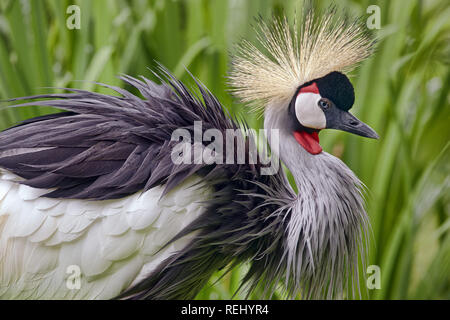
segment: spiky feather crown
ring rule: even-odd
[[[320,16],[310,9],[303,20],[299,32],[295,20],[292,29],[286,18],[276,19],[270,25],[261,20],[256,29],[258,41],[267,52],[267,54],[260,50],[253,44],[245,40],[238,46],[237,53],[233,60],[229,80],[233,93],[244,102],[250,103],[254,108],[259,108],[272,101],[281,101],[292,98],[299,86],[310,81],[324,76],[334,71],[349,72],[355,65],[369,56],[373,50],[374,40],[367,32],[359,18],[349,22],[344,19],[336,20],[336,9],[332,8]]]

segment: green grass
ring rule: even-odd
[[[338,1],[353,14],[365,15],[368,4],[378,4],[381,9],[381,29],[377,32],[380,39],[375,55],[360,66],[351,76],[357,97],[353,112],[377,131],[382,138],[376,142],[344,133],[330,132],[321,134],[324,149],[341,157],[369,188],[368,207],[373,233],[369,264],[379,265],[381,269],[381,289],[364,292],[364,298],[379,299],[450,299],[450,177],[450,112],[449,103],[450,71],[450,7],[446,1],[386,1]],[[75,87],[105,91],[89,82],[79,82],[75,80],[97,81],[124,86],[115,76],[122,73],[153,78],[148,68],[154,68],[158,60],[183,80],[191,83],[185,67],[207,85],[220,101],[235,113],[242,113],[253,128],[261,127],[261,121],[232,99],[225,84],[231,46],[242,37],[254,39],[251,23],[258,14],[268,17],[271,12],[292,14],[301,1],[261,0],[192,0],[180,1],[82,0],[78,1],[54,0],[14,1],[1,0],[0,5],[0,99],[54,91],[43,87]],[[242,266],[218,281],[215,285],[204,288],[197,298],[231,298],[247,266]],[[23,119],[52,111],[46,107],[0,110],[0,128],[5,128]],[[81,7],[81,30],[66,29],[66,7],[74,2]],[[331,1],[320,1],[317,6],[325,8]],[[260,297],[256,291],[250,298]],[[244,298],[240,292],[235,298]],[[218,273],[210,283],[218,279]]]

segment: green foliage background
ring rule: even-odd
[[[374,141],[335,131],[321,134],[324,149],[342,158],[369,188],[368,207],[373,233],[369,264],[379,265],[381,269],[381,290],[363,290],[363,297],[373,299],[403,299],[407,298],[430,299],[450,299],[450,194],[449,190],[450,152],[449,148],[450,128],[449,88],[450,84],[450,7],[448,1],[395,0],[391,1],[346,0],[337,2],[353,15],[370,16],[366,12],[368,5],[375,4],[381,8],[381,29],[376,32],[380,40],[376,53],[351,75],[357,97],[353,112],[377,131],[382,139]],[[285,12],[290,16],[303,5],[301,1],[263,0],[152,0],[97,0],[93,1],[41,0],[0,0],[0,99],[54,91],[46,87],[73,87],[110,92],[90,82],[79,82],[74,80],[98,81],[114,85],[124,86],[115,76],[122,73],[153,78],[148,68],[155,68],[155,61],[161,62],[183,80],[192,83],[185,71],[184,65],[209,88],[233,112],[242,114],[252,127],[261,127],[262,122],[231,98],[226,83],[226,75],[233,44],[241,38],[254,39],[252,24],[259,13],[264,17]],[[219,280],[219,272],[197,297],[203,299],[232,297],[247,267],[242,266]],[[24,108],[20,109],[1,109],[0,114],[0,129],[6,128],[20,120],[53,111],[47,108]],[[70,30],[66,27],[67,7],[75,3],[81,8],[81,30]],[[317,8],[326,8],[332,1],[316,1]],[[235,298],[244,298],[244,293],[238,293]],[[256,292],[250,298],[258,298],[260,293]],[[367,280],[361,278],[363,289]]]

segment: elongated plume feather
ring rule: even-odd
[[[261,19],[256,29],[258,42],[262,45],[263,50],[258,49],[255,45],[245,40],[238,45],[236,56],[232,59],[232,68],[229,78],[233,93],[244,102],[249,102],[257,109],[272,101],[283,101],[292,97],[299,86],[310,81],[324,76],[333,71],[348,72],[358,63],[368,57],[371,53],[375,42],[366,30],[365,26],[360,19],[349,21],[342,19],[337,21],[334,17],[337,9],[331,8],[324,14],[315,14],[311,8],[307,13],[298,31],[296,20],[292,27],[286,18],[275,18],[273,23],[267,24]]]

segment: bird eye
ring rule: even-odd
[[[319,106],[323,109],[327,109],[331,106],[330,105],[329,101],[328,101],[324,99],[320,99],[318,103]]]

